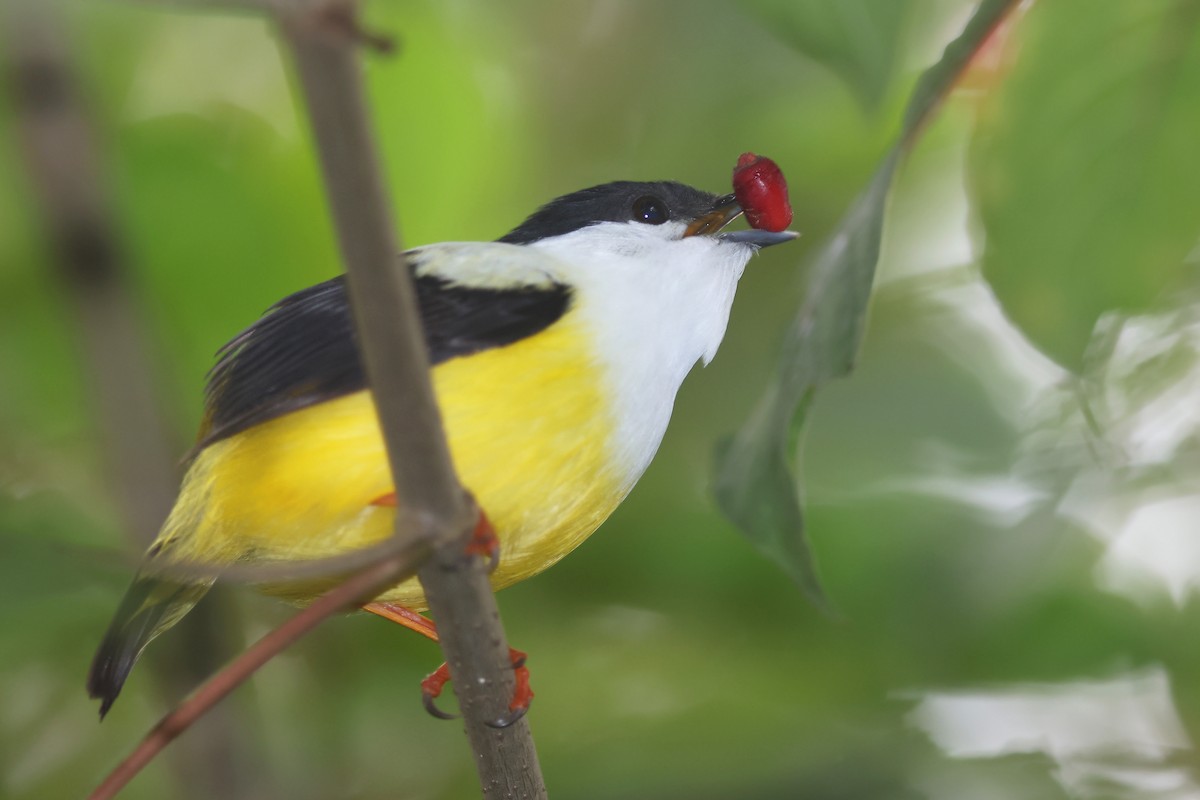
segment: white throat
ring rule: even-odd
[[[554,255],[569,284],[575,287],[575,311],[593,335],[597,357],[611,387],[615,427],[613,439],[613,454],[628,476],[627,492],[652,460],[666,430],[679,386],[697,360],[707,364],[714,356],[724,336],[738,281],[755,248],[698,235],[680,239],[684,224],[675,222],[653,227],[634,223],[603,223],[529,245]]]

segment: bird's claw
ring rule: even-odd
[[[461,715],[442,711],[436,704],[435,700],[439,696],[450,679],[450,673],[447,665],[443,664],[423,680],[421,684],[423,705],[427,712],[438,719],[449,720],[457,718]]]
[[[479,555],[486,556],[489,560],[488,573],[494,572],[499,565],[500,555],[500,545],[497,535],[486,514],[483,510],[479,509],[478,518],[470,539],[465,548],[465,553],[469,555]]]
[[[507,728],[522,719],[528,711],[534,694],[530,686],[530,673],[526,663],[527,653],[510,648],[510,660],[514,672],[515,686],[508,713],[485,723],[490,727],[497,729]],[[435,702],[451,679],[448,666],[443,664],[421,682],[423,706],[430,715],[440,719],[455,719],[461,715],[443,712]]]
[[[483,509],[479,508],[475,527],[464,551],[468,556],[482,555],[487,557],[489,561],[488,572],[493,573],[498,568],[500,559],[500,543],[495,531]],[[395,491],[381,495],[370,502],[369,505],[384,507],[396,507],[398,503]]]
[[[451,720],[459,718],[462,715],[455,713],[451,713],[443,711],[437,706],[434,696],[424,691],[422,693],[422,700],[425,710],[433,717],[444,720]]]
[[[513,694],[508,713],[495,720],[487,722],[490,728],[502,729],[510,726],[522,719],[528,711],[534,694],[530,686],[530,673],[526,664],[527,654],[510,647],[510,659],[514,671],[515,685]]]
[[[485,724],[494,729],[503,729],[509,727],[517,722],[525,716],[529,709],[528,705],[511,710],[508,713],[495,720],[487,721]]]

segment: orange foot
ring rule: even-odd
[[[515,677],[516,685],[509,706],[509,713],[496,720],[487,723],[496,728],[506,728],[521,719],[528,710],[534,694],[530,686],[530,672],[525,664],[527,655],[523,652],[510,648],[509,654]],[[434,622],[420,614],[404,607],[385,603],[371,603],[363,606],[364,610],[398,623],[434,641],[440,641]],[[444,663],[421,682],[423,704],[429,714],[442,719],[452,719],[458,716],[441,711],[435,702],[451,679],[448,665]]]
[[[527,712],[534,694],[530,686],[530,672],[525,664],[527,655],[523,652],[510,647],[509,654],[515,677],[516,685],[509,706],[509,713],[496,720],[486,722],[490,726],[496,728],[506,728],[521,719]],[[451,678],[447,664],[443,664],[421,682],[423,703],[428,713],[440,719],[454,719],[460,715],[443,712],[437,705],[435,701]]]
[[[463,552],[469,555],[476,555],[487,556],[489,560],[489,573],[494,572],[499,563],[500,553],[500,545],[496,533],[485,512],[480,508],[475,528]],[[371,501],[369,505],[385,507],[397,507],[397,498],[394,491],[380,496]]]
[[[484,511],[480,509],[474,531],[464,551],[469,555],[475,555],[486,556],[489,560],[489,573],[495,571],[499,564],[500,552],[500,544],[493,526]]]

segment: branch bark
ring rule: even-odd
[[[453,468],[429,378],[429,366],[410,278],[399,247],[370,129],[356,44],[364,40],[356,19],[357,3],[349,0],[280,16],[281,27],[293,55],[315,137],[351,291],[362,353],[388,449],[399,509],[427,513],[440,530],[433,544],[434,557],[418,572],[437,623],[485,796],[545,797],[545,787],[526,720],[499,731],[486,723],[506,715],[514,686],[508,647],[485,570],[479,559],[465,559],[462,548],[478,512],[460,487]],[[405,528],[404,514],[398,514],[398,536]]]

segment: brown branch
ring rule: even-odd
[[[116,795],[155,755],[264,664],[336,612],[354,607],[400,579],[414,574],[416,566],[429,558],[429,547],[426,537],[409,536],[406,550],[347,579],[257,642],[163,718],[125,760],[121,762],[89,796],[89,800],[108,800]]]
[[[473,522],[473,504],[467,503],[454,473],[428,375],[429,369],[410,279],[393,232],[393,222],[369,126],[360,67],[354,45],[357,39],[356,2],[330,3],[314,12],[281,17],[282,28],[293,55],[313,128],[348,276],[364,360],[387,444],[399,507],[429,512],[439,528],[433,559],[419,573],[440,633],[485,796],[545,797],[545,790],[530,732],[524,720],[502,731],[486,724],[505,715],[514,685],[507,644],[487,577],[478,559],[463,559],[463,541]]]
[[[378,52],[389,53],[395,49],[395,42],[391,37],[369,31],[357,25],[357,17],[348,7],[358,0],[139,0],[145,4],[178,8],[184,10],[231,12],[244,12],[273,15],[279,18],[285,17],[302,23],[305,16],[320,23],[315,26],[308,26],[314,31],[341,36],[349,32],[354,41]]]
[[[352,6],[341,0],[308,13],[281,17],[282,29],[295,61],[315,137],[328,198],[347,275],[359,341],[382,429],[389,444],[389,458],[399,508],[426,510],[439,525],[454,524],[458,532],[467,527],[467,505],[455,475],[429,376],[429,365],[413,289],[396,236],[390,204],[380,176],[374,141],[370,132],[353,32]]]
[[[392,536],[376,544],[336,555],[300,561],[286,561],[257,564],[221,564],[192,561],[155,565],[154,572],[156,577],[186,581],[196,581],[213,579],[248,584],[267,584],[297,582],[323,578],[335,578],[363,569],[408,548],[407,537]]]

